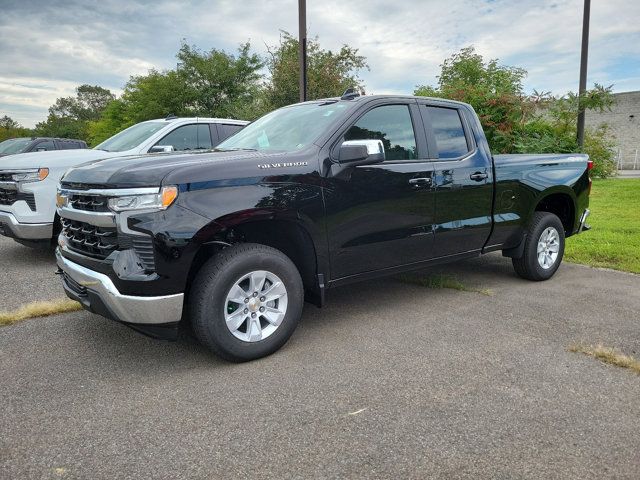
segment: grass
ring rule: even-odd
[[[607,347],[600,345],[593,346],[575,345],[569,348],[569,352],[580,353],[593,357],[605,363],[631,370],[640,375],[640,362],[633,357],[617,351],[613,348]]]
[[[603,267],[640,274],[640,179],[607,179],[605,180],[594,180],[590,201],[591,215],[587,222],[593,227],[590,231],[571,237],[567,241],[564,260],[596,267]]]
[[[452,289],[462,291],[478,293],[490,296],[494,294],[490,289],[481,289],[467,286],[459,281],[454,276],[439,274],[428,275],[426,276],[414,274],[415,275],[402,275],[397,278],[402,282],[413,284],[433,289]]]
[[[68,299],[60,299],[62,300],[44,301],[33,302],[22,306],[12,311],[4,312],[0,312],[0,326],[4,326],[11,325],[20,321],[32,318],[43,317],[80,310],[82,308],[79,303]]]

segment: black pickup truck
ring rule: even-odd
[[[223,357],[237,362],[258,358],[280,349],[297,326],[305,299],[321,307],[327,290],[360,280],[407,271],[499,250],[512,260],[516,273],[529,280],[549,280],[561,263],[566,238],[585,229],[591,183],[588,171],[592,165],[586,155],[492,155],[477,116],[469,105],[440,99],[400,96],[359,96],[354,94],[293,105],[271,112],[229,138],[212,151],[104,160],[70,170],[60,182],[57,203],[63,226],[56,255],[66,294],[90,311],[124,323],[144,333],[163,338],[174,338],[180,321],[190,322],[197,339]]]

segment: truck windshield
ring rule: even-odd
[[[327,101],[320,103],[306,103],[278,109],[260,118],[220,144],[216,149],[223,150],[236,150],[245,149],[263,151],[278,151],[289,152],[299,150],[309,145],[315,141],[331,122],[343,115],[348,109],[348,102]]]
[[[22,152],[29,144],[33,140],[30,138],[15,138],[6,140],[0,143],[0,153],[5,154],[14,154]]]
[[[95,147],[96,150],[103,150],[109,152],[121,152],[129,150],[138,146],[152,135],[168,124],[161,121],[153,122],[145,122],[134,125],[111,137]]]

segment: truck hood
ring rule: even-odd
[[[10,170],[36,168],[41,168],[70,167],[83,164],[90,161],[107,158],[115,153],[106,152],[101,150],[85,149],[74,149],[72,150],[61,150],[38,152],[33,152],[10,155],[3,157],[0,161],[0,170]]]
[[[271,174],[282,174],[294,167],[298,173],[303,173],[308,169],[306,160],[296,165],[295,157],[302,156],[282,153],[265,153],[243,150],[236,151],[208,151],[204,152],[156,154],[115,158],[95,162],[72,169],[61,180],[66,183],[85,184],[96,186],[108,186],[112,188],[128,188],[158,186],[162,184],[178,184],[198,182],[219,179],[234,179],[261,176],[272,169]]]

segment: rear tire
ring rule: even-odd
[[[275,352],[285,344],[295,329],[301,316],[304,300],[304,291],[301,277],[293,262],[280,251],[264,245],[247,243],[233,246],[223,250],[205,264],[194,279],[189,298],[191,323],[196,338],[222,358],[237,362],[247,361],[263,357]]]
[[[512,259],[513,266],[517,274],[522,278],[534,281],[543,281],[552,277],[560,266],[563,256],[565,245],[565,239],[564,228],[559,218],[552,213],[539,211],[534,213],[528,229],[522,257]]]

